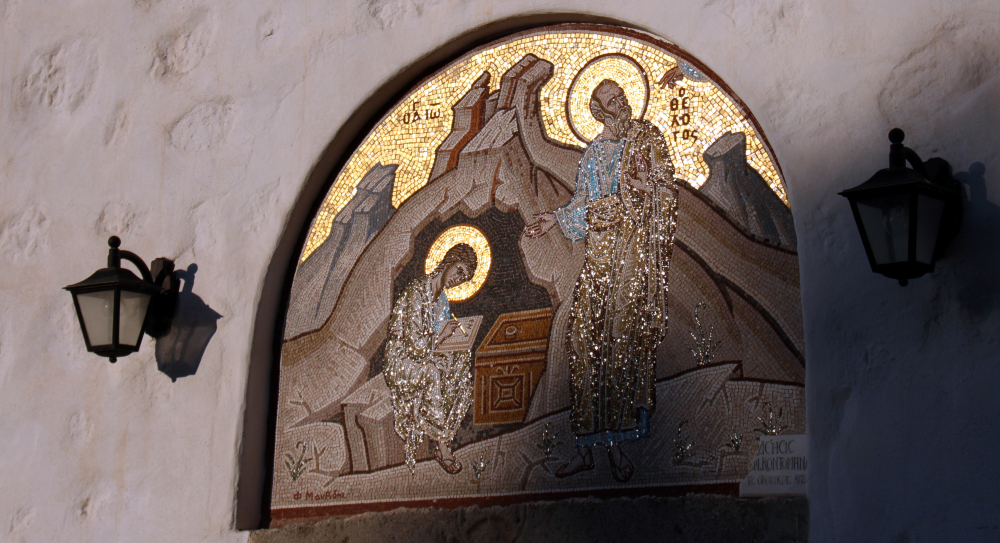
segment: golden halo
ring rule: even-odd
[[[649,84],[644,69],[632,58],[623,54],[613,53],[596,57],[587,63],[577,74],[569,87],[566,104],[569,125],[575,136],[588,145],[603,129],[603,125],[594,118],[590,110],[590,101],[594,89],[603,79],[610,79],[617,82],[622,87],[633,111],[633,118],[642,119],[649,100]]]
[[[425,261],[425,273],[430,274],[443,259],[449,249],[460,243],[468,244],[475,250],[478,261],[476,270],[472,279],[449,289],[444,289],[449,302],[459,302],[470,298],[480,289],[487,277],[491,263],[491,248],[485,235],[476,227],[469,225],[458,225],[447,229],[440,234],[431,245]]]

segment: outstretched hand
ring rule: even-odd
[[[524,228],[524,235],[530,238],[537,238],[542,236],[548,232],[556,223],[555,215],[551,212],[546,212],[544,213],[536,214],[532,217],[536,220]]]

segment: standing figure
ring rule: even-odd
[[[446,473],[457,474],[463,466],[452,452],[449,445],[470,406],[473,396],[471,350],[442,352],[435,350],[460,327],[452,315],[444,289],[455,287],[473,277],[478,261],[474,248],[466,244],[457,244],[448,251],[439,265],[429,274],[412,280],[395,303],[390,318],[385,353],[386,367],[384,377],[391,394],[394,411],[396,433],[403,439],[406,463],[412,473],[415,468],[417,448],[426,434],[435,445],[435,457]]]
[[[662,132],[650,122],[632,119],[632,111],[622,87],[607,78],[595,86],[590,103],[591,114],[604,125],[603,131],[589,144],[580,161],[573,198],[565,207],[534,216],[535,221],[524,229],[528,237],[541,237],[557,224],[565,237],[573,241],[586,240],[586,260],[574,291],[568,330],[568,351],[571,377],[572,429],[576,437],[577,455],[555,473],[562,478],[594,468],[593,445],[606,446],[614,478],[622,483],[630,479],[635,468],[619,445],[650,436],[650,415],[655,406],[655,351],[667,332],[667,286],[670,255],[676,226],[677,194],[673,178],[674,170]]]

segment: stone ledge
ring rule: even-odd
[[[644,497],[633,499],[621,498],[606,500],[591,498],[529,503],[485,508],[473,507],[449,510],[401,508],[387,513],[368,513],[355,516],[252,532],[249,539],[250,543],[389,542],[512,542],[581,543],[591,541],[644,541],[705,543],[720,542],[801,543],[808,539],[808,501],[804,498],[739,499],[731,496],[689,495],[682,497]]]

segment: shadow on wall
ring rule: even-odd
[[[209,342],[217,330],[217,322],[222,316],[212,309],[197,295],[193,293],[194,277],[198,268],[196,264],[190,264],[187,270],[176,271],[176,277],[184,283],[178,295],[170,331],[156,341],[155,356],[159,370],[174,381],[178,378],[195,374]]]
[[[969,166],[968,171],[955,173],[955,178],[968,188],[969,199],[965,207],[962,228],[948,252],[961,258],[964,265],[950,269],[950,275],[960,272],[962,276],[952,278],[945,282],[949,297],[956,301],[963,316],[972,324],[981,324],[1000,307],[1000,289],[996,281],[997,271],[1000,267],[1000,253],[996,240],[1000,238],[1000,206],[989,201],[985,178],[986,166],[978,161]]]

